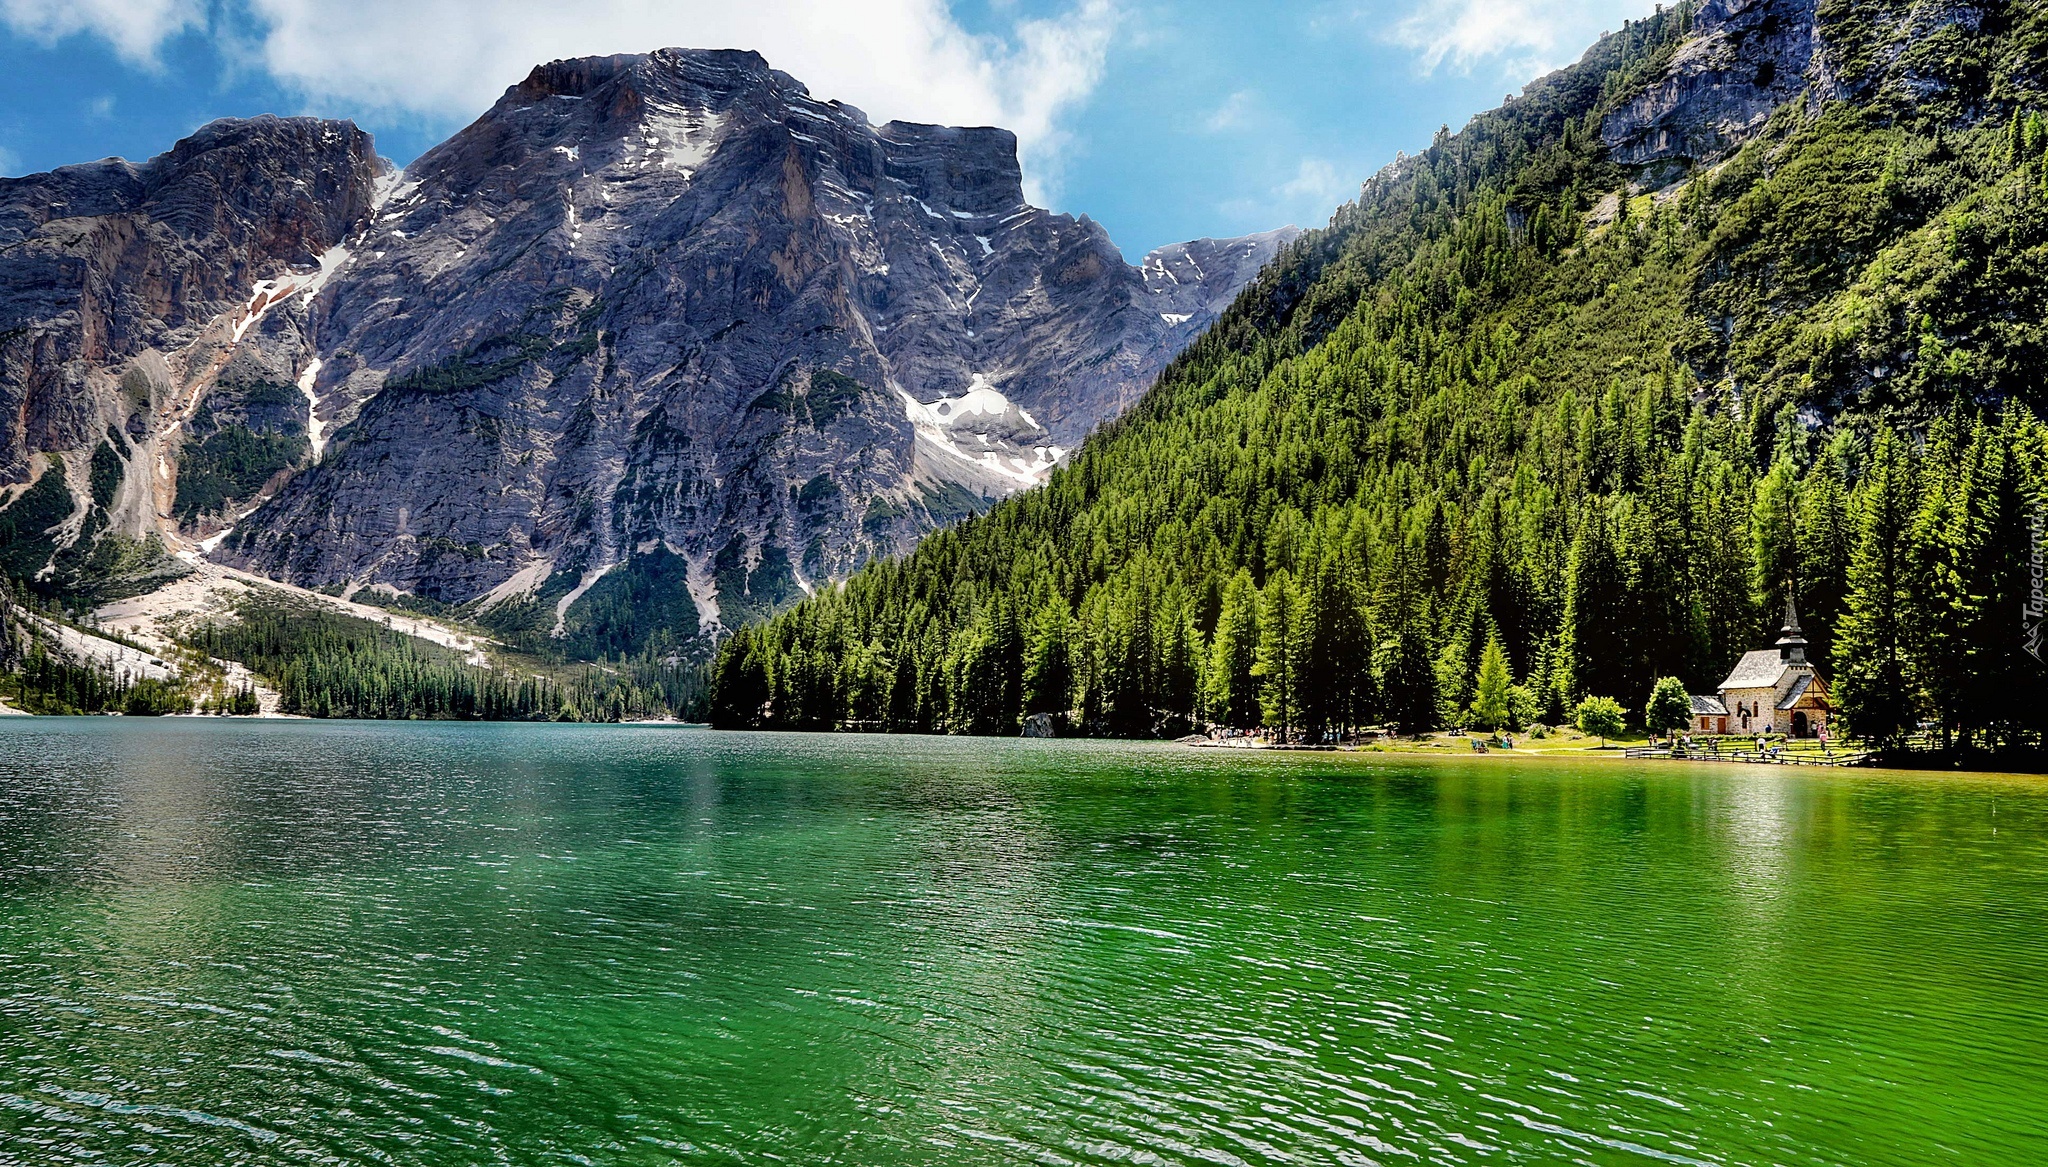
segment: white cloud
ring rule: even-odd
[[[17,168],[20,164],[18,156],[11,151],[4,147],[0,147],[0,176],[18,176]]]
[[[1485,69],[1516,80],[1528,80],[1576,59],[1602,32],[1618,28],[1622,20],[1648,16],[1655,6],[1647,0],[1425,0],[1385,36],[1392,42],[1415,51],[1421,71],[1431,74],[1446,65],[1467,75]]]
[[[1122,0],[1077,0],[1057,18],[1017,19],[1002,36],[972,35],[955,20],[944,0],[402,0],[0,0],[0,19],[22,33],[48,40],[79,32],[96,33],[132,60],[148,60],[165,39],[186,28],[208,27],[230,53],[245,58],[323,112],[354,109],[417,116],[431,123],[459,124],[481,112],[534,65],[557,58],[681,47],[754,49],[822,97],[856,104],[873,118],[1006,127],[1018,133],[1027,171],[1041,192],[1056,179],[1060,154],[1068,142],[1063,116],[1091,93],[1100,79]]]
[[[1307,157],[1300,160],[1293,175],[1273,185],[1259,196],[1228,199],[1218,205],[1218,210],[1232,220],[1276,225],[1282,222],[1319,225],[1326,221],[1338,206],[1358,196],[1359,182],[1346,176],[1344,169],[1336,162],[1321,157]]]
[[[187,29],[203,28],[206,23],[205,0],[0,0],[0,20],[19,35],[46,44],[80,33],[95,35],[108,42],[122,58],[136,64],[154,67],[157,51],[165,40]]]
[[[1230,94],[1206,119],[1205,126],[1211,133],[1223,133],[1246,128],[1250,125],[1257,110],[1259,96],[1250,89],[1240,89]]]
[[[1354,195],[1353,185],[1345,179],[1336,164],[1326,159],[1309,157],[1301,159],[1295,176],[1279,186],[1276,192],[1286,205],[1317,210],[1326,215],[1342,201]]]

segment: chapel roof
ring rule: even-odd
[[[1789,710],[1806,694],[1814,679],[1810,672],[1799,676],[1795,681],[1788,692],[1776,705],[1776,710]]]
[[[1721,691],[1740,689],[1775,688],[1790,666],[1775,648],[1755,650],[1745,653],[1719,687]]]

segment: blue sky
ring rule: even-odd
[[[1320,223],[1398,150],[1417,150],[1441,123],[1455,127],[1543,72],[1576,58],[1596,35],[1655,6],[1632,0],[925,0],[469,0],[0,0],[0,173],[19,174],[110,155],[146,158],[212,118],[269,112],[351,117],[375,134],[382,154],[405,163],[468,122],[536,62],[555,57],[679,45],[757,48],[820,95],[857,103],[873,118],[1006,125],[1020,132],[1031,195],[1061,210],[1092,215],[1131,256],[1170,241]]]

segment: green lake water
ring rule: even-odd
[[[1073,743],[717,734],[676,728],[24,719],[0,724],[0,1164],[1309,1163],[2041,1164],[2048,1161],[2048,780],[1506,759],[1400,760]]]

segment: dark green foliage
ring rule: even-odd
[[[239,604],[235,621],[209,624],[192,633],[190,644],[210,656],[244,663],[280,692],[282,712],[322,718],[505,720],[606,720],[673,715],[690,701],[692,684],[686,670],[670,669],[657,674],[641,669],[587,666],[567,677],[538,676],[529,671],[471,665],[458,653],[364,620],[279,598],[251,597]]]
[[[477,613],[473,618],[476,624],[512,647],[524,652],[547,653],[555,618],[552,604],[535,595],[510,599]]]
[[[260,433],[285,434],[304,433],[306,426],[308,404],[304,396],[295,385],[273,381],[223,382],[210,393],[191,423],[191,431],[203,438],[223,424],[240,424]]]
[[[0,696],[22,712],[45,715],[74,715],[118,712],[133,716],[150,716],[191,711],[194,704],[188,688],[183,682],[148,679],[132,680],[118,674],[104,662],[72,660],[57,648],[49,631],[60,617],[38,606],[34,594],[13,590],[0,578]]]
[[[1647,695],[1660,677],[1708,692],[1742,651],[1767,643],[1788,586],[1808,601],[1815,643],[1862,645],[1852,547],[1870,435],[1884,420],[1937,442],[1937,419],[1953,415],[1954,449],[1926,459],[1962,467],[1932,511],[1913,493],[1913,555],[1960,580],[1897,629],[1930,676],[1850,677],[1849,692],[1890,691],[1899,720],[1932,710],[1959,735],[2028,733],[2009,703],[1971,680],[1987,668],[2029,695],[2039,686],[1993,629],[2007,629],[2018,543],[2002,542],[2042,477],[2038,456],[1970,455],[1978,411],[2042,404],[2048,353],[2048,210],[2033,144],[2010,161],[2010,108],[1969,97],[2036,85],[2002,17],[1978,44],[1931,51],[1901,41],[1900,5],[1884,3],[1859,100],[1789,104],[1727,164],[1601,225],[1585,212],[1629,178],[1602,153],[1600,123],[1667,61],[1691,19],[1686,6],[1628,25],[1573,66],[1368,183],[1360,200],[1285,252],[1128,415],[1101,429],[1044,488],[1011,499],[733,641],[718,668],[745,696],[722,706],[732,725],[868,725],[853,692],[896,728],[1008,733],[961,685],[984,681],[1005,612],[1065,605],[1071,700],[1033,692],[1034,706],[1079,710],[1083,731],[1141,735],[1196,717],[1232,725],[1383,720],[1422,730],[1469,708],[1490,640],[1523,694],[1560,717],[1587,693]],[[1300,638],[1318,588],[1347,608],[1333,642],[1377,644],[1367,676],[1340,676]],[[1902,78],[1936,78],[1952,89],[1918,104],[1886,104]],[[2033,451],[2041,429],[2018,412],[1982,424]],[[1229,614],[1233,590],[1264,616],[1252,632]]]
[[[862,523],[863,532],[871,538],[878,538],[886,534],[892,524],[908,512],[879,496],[871,500],[863,516]]]
[[[428,597],[407,593],[388,592],[372,588],[366,588],[355,593],[351,601],[367,606],[402,612],[414,613],[432,618],[452,617],[457,607]],[[340,595],[345,589],[338,588],[328,594]]]
[[[80,539],[55,553],[53,575],[37,583],[37,590],[93,606],[144,593],[187,573],[189,569],[169,554],[162,540],[154,531],[139,539],[109,528],[105,512],[95,510],[88,514]]]
[[[459,393],[494,384],[509,377],[526,365],[545,356],[554,345],[548,337],[526,333],[513,333],[485,339],[436,364],[391,379],[384,387],[385,394],[447,395]]]
[[[89,489],[94,505],[104,508],[111,504],[122,480],[124,469],[119,453],[110,442],[102,442],[94,450],[90,464],[89,479]]]
[[[827,428],[842,415],[855,407],[868,390],[860,381],[830,369],[814,369],[806,374],[796,367],[792,367],[779,376],[775,386],[752,402],[752,408],[781,412],[819,429]]]
[[[251,499],[272,476],[295,465],[308,451],[310,443],[302,433],[259,433],[236,423],[220,427],[181,456],[178,471],[178,487],[173,513],[183,521],[200,515],[223,515],[236,503]]]
[[[843,495],[840,489],[827,475],[820,474],[807,481],[796,493],[798,506],[806,510],[818,510],[829,506]]]
[[[1887,429],[1878,433],[1859,499],[1855,545],[1848,573],[1849,591],[1847,610],[1835,637],[1835,703],[1860,735],[1882,744],[1896,739],[1912,728],[1915,717],[1917,683],[1909,646],[1914,638],[1910,610],[1919,581],[1913,560],[1912,518],[1919,494],[1912,463],[1900,439]]]
[[[1437,676],[1426,641],[1420,632],[1410,629],[1381,644],[1375,662],[1385,697],[1380,713],[1402,733],[1419,733],[1438,728],[1440,717]]]
[[[51,456],[43,473],[33,485],[0,513],[0,578],[32,578],[49,563],[55,550],[55,543],[49,531],[71,515],[73,504],[61,463]]]
[[[1240,569],[1223,590],[1219,611],[1214,621],[1203,702],[1214,720],[1232,726],[1249,726],[1259,723],[1258,685],[1253,673],[1259,645],[1258,590],[1248,570]]]
[[[757,562],[750,570],[747,564],[747,546],[744,537],[736,537],[715,556],[712,567],[721,621],[729,625],[736,625],[759,622],[782,610],[803,595],[786,549],[772,540],[759,545]]]
[[[565,698],[553,684],[531,678],[517,678],[466,664],[460,655],[366,621],[288,602],[252,598],[239,605],[235,621],[206,625],[192,635],[191,644],[210,656],[243,662],[281,693],[281,712],[316,717],[415,719],[554,719]]]
[[[688,586],[687,562],[659,545],[652,552],[634,556],[611,569],[569,607],[564,616],[562,650],[570,659],[586,660],[645,655],[669,656],[696,637],[699,629],[699,615]]]
[[[1606,739],[1620,735],[1626,729],[1625,712],[1622,706],[1613,698],[1602,696],[1588,696],[1582,700],[1574,710],[1574,724],[1582,732],[1602,739],[1603,746]]]
[[[935,525],[944,525],[983,513],[990,507],[992,500],[977,494],[956,483],[948,482],[936,484],[921,482],[918,487],[924,506]]]

